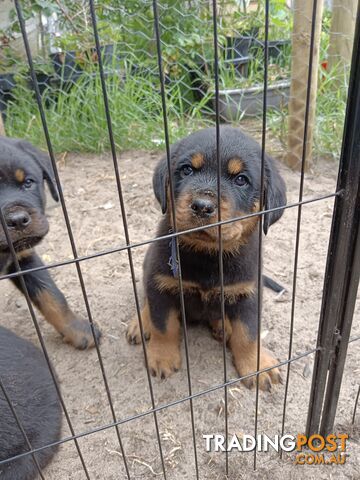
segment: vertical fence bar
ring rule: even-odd
[[[354,408],[352,418],[352,426],[355,422],[356,415],[357,409],[357,407],[360,395],[360,385],[359,385],[355,401],[354,406]]]
[[[77,250],[67,210],[59,176],[45,115],[35,71],[30,47],[27,35],[22,9],[19,0],[14,0],[16,10],[28,62],[36,99],[40,115],[50,159],[54,174],[65,221],[67,231],[74,259],[78,258]],[[90,306],[80,264],[76,261],[76,268],[86,310],[93,337],[99,363],[111,413],[114,422],[116,422],[116,417],[106,374],[102,358],[99,347],[99,343],[96,335]],[[123,452],[122,442],[120,436],[118,424],[115,427],[120,448]],[[87,476],[88,474],[78,445],[76,444],[78,452]],[[125,456],[123,456],[124,467],[128,478],[130,478]],[[31,304],[27,298],[30,312],[32,308]],[[16,260],[16,269],[20,268]],[[22,284],[25,284],[22,277],[21,278]]]
[[[307,142],[309,122],[312,80],[313,66],[313,55],[315,43],[315,37],[316,21],[318,13],[318,1],[314,0],[312,13],[311,36],[309,50],[309,60],[305,110],[304,117],[303,145],[301,165],[301,169],[299,191],[299,202],[303,201],[304,179],[306,160],[308,154],[307,149],[308,144]],[[295,310],[297,283],[297,274],[299,257],[302,209],[301,202],[298,208],[294,257],[294,264],[292,288],[292,297],[290,323],[290,334],[288,352],[288,359],[292,357],[293,339],[295,321]],[[281,437],[285,432],[286,411],[289,385],[290,379],[291,364],[288,362],[286,376],[283,408]],[[282,458],[284,450],[280,450],[280,457]]]
[[[264,208],[265,202],[264,194],[265,154],[266,138],[267,104],[268,70],[269,55],[268,46],[269,22],[269,0],[265,0],[265,28],[264,51],[264,76],[263,83],[264,87],[263,100],[262,132],[261,153],[260,180],[260,202],[259,209],[261,212]],[[258,225],[258,268],[257,287],[258,291],[257,334],[257,371],[260,371],[261,347],[262,306],[263,297],[262,292],[262,271],[263,249],[263,215],[260,215]],[[259,374],[256,374],[256,381],[255,404],[255,420],[254,435],[257,439],[258,427],[259,392]],[[257,456],[256,449],[254,449],[254,461],[253,466],[255,471],[257,464]]]
[[[99,72],[108,132],[112,157],[118,195],[122,217],[126,245],[130,246],[130,237],[128,229],[127,217],[124,203],[120,173],[118,165],[115,142],[112,125],[110,110],[103,65],[99,34],[97,24],[97,19],[93,0],[89,0],[90,12],[92,23],[99,68]],[[141,314],[139,298],[137,290],[134,266],[131,248],[127,249],[129,266],[132,282],[134,297],[140,330],[145,364],[146,369],[151,402],[153,410],[155,407],[155,401],[151,379],[149,371],[148,360],[146,349],[146,343]],[[164,480],[166,480],[166,472],[157,415],[154,411],[154,421],[162,469]],[[121,446],[124,462],[126,459]],[[127,471],[129,477],[128,468]]]
[[[173,220],[173,229],[177,233],[176,211],[175,204],[175,198],[173,180],[171,170],[171,158],[169,134],[167,115],[166,93],[162,59],[161,35],[157,0],[153,0],[154,28],[155,33],[158,68],[160,84],[164,132],[167,165],[169,180],[169,185],[171,204],[171,212]],[[192,387],[190,369],[187,326],[186,320],[184,294],[180,253],[179,244],[179,238],[175,237],[175,246],[177,261],[179,286],[181,319],[183,328],[186,362],[188,388],[189,396],[192,397]],[[195,422],[193,402],[192,398],[189,399],[192,433],[194,451],[195,473],[197,479],[199,478],[199,474],[196,439]]]
[[[215,93],[215,114],[216,144],[217,178],[217,191],[218,213],[218,221],[221,222],[221,173],[220,150],[220,123],[219,100],[219,69],[218,46],[217,15],[217,1],[213,0],[212,4],[213,8],[213,29],[214,51],[214,71]],[[223,254],[223,249],[221,223],[218,226],[218,241],[219,251],[218,255],[220,288],[220,300],[221,316],[223,340],[222,344],[223,350],[223,367],[224,383],[226,384],[227,380],[226,347],[225,318],[224,283]],[[228,440],[228,388],[224,384],[224,400],[225,422],[225,471],[227,476],[229,471]]]
[[[329,431],[333,427],[343,373],[348,341],[350,333],[360,273],[360,110],[360,5],[357,14],[356,27],[348,94],[348,99],[339,169],[337,190],[341,190],[342,194],[335,199],[325,278],[317,344],[319,348],[316,354],[307,421],[307,435],[318,432],[320,427],[322,433]]]

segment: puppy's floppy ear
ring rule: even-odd
[[[31,156],[34,160],[40,167],[43,173],[43,177],[46,182],[48,186],[52,196],[55,201],[59,201],[59,198],[53,171],[50,159],[45,153],[36,148],[30,143],[22,140],[17,143],[17,145],[19,148]]]
[[[286,205],[286,187],[284,181],[278,171],[274,160],[270,156],[266,155],[265,158],[265,200],[264,205],[266,210],[279,207]],[[263,230],[265,235],[266,235],[270,226],[278,220],[279,220],[283,213],[283,209],[281,209],[268,213],[264,215],[263,224]]]
[[[153,177],[153,187],[155,196],[161,207],[163,215],[167,210],[167,190],[169,182],[168,170],[166,157],[163,157],[156,166]]]

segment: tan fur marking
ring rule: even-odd
[[[63,337],[65,341],[78,348],[88,348],[94,346],[94,339],[89,324],[84,320],[79,320],[67,305],[62,305],[48,292],[44,290],[39,293],[35,301],[35,303],[45,318]]]
[[[29,257],[33,252],[33,249],[26,249],[19,252],[16,252],[16,256],[18,260]]]
[[[257,368],[257,342],[250,339],[247,327],[241,321],[237,320],[232,323],[232,334],[229,341],[229,345],[232,352],[234,365],[238,373],[241,377],[256,372]],[[270,391],[272,383],[274,384],[282,382],[279,368],[275,368],[259,375],[259,389]],[[270,367],[278,363],[271,353],[261,346],[260,357],[260,370],[266,368]],[[256,375],[243,380],[243,382],[249,389],[256,385]]]
[[[180,369],[181,363],[180,342],[181,338],[180,333],[179,311],[171,310],[166,321],[166,328],[165,332],[159,331],[151,322],[150,338],[147,349],[148,363],[150,372],[153,376],[157,376],[161,378],[166,378]]]
[[[242,245],[246,243],[250,234],[255,230],[258,222],[258,217],[254,216],[227,224],[221,226],[221,232],[222,236],[224,253],[236,253]],[[179,242],[187,245],[195,251],[206,251],[210,253],[217,252],[219,247],[218,236],[218,226],[198,232],[179,236]],[[177,227],[179,231],[190,229],[202,224],[197,225],[194,221],[190,206],[192,201],[192,196],[187,193],[178,198],[176,204],[176,213]],[[231,203],[225,199],[221,199],[221,220],[229,220],[235,217],[245,216],[245,213],[240,211],[234,211]],[[218,221],[217,214],[209,220],[210,224]],[[173,226],[172,215],[170,211],[170,221]]]
[[[141,344],[141,333],[138,316],[136,315],[131,321],[127,329],[126,333],[126,337],[129,343],[134,344]],[[150,335],[151,320],[150,316],[150,312],[148,302],[146,301],[144,306],[141,311],[141,318],[144,335],[145,339],[149,339]]]
[[[238,282],[234,284],[224,286],[224,297],[228,303],[235,303],[239,296],[248,296],[254,294],[255,290],[255,281],[248,281],[244,282]],[[220,286],[209,289],[203,289],[201,285],[195,282],[183,280],[183,287],[184,293],[193,294],[199,294],[203,302],[208,302],[217,298],[220,298],[221,292]],[[179,293],[179,280],[176,278],[161,274],[157,274],[155,277],[156,284],[160,292],[167,291],[174,293]]]
[[[215,339],[220,342],[223,342],[223,330],[222,321],[223,320],[219,319],[218,320],[214,320],[210,321],[210,327],[212,331],[212,334]],[[232,328],[230,320],[225,316],[224,322],[225,338],[226,343],[228,342],[232,334]]]
[[[57,331],[62,332],[64,326],[69,324],[69,312],[63,309],[62,307],[50,293],[46,291],[41,291],[37,297],[38,306],[41,312],[46,319]]]
[[[20,169],[17,169],[15,172],[15,176],[16,180],[20,183],[24,182],[25,177],[25,173],[24,170]]]
[[[243,169],[243,163],[241,159],[237,158],[232,158],[228,163],[228,171],[230,175],[236,175],[240,173]]]
[[[195,153],[191,158],[191,162],[192,166],[196,169],[199,169],[203,167],[204,163],[204,158],[203,154],[199,153]]]

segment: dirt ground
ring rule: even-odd
[[[124,337],[126,326],[135,313],[133,288],[131,283],[126,251],[96,258],[80,263],[94,320],[100,325],[103,332],[101,352],[117,418],[124,419],[148,410],[151,405],[141,346],[129,346]],[[98,156],[70,154],[59,158],[58,164],[71,224],[80,256],[102,251],[125,243],[111,156],[107,154]],[[257,454],[257,471],[253,472],[253,453],[229,453],[229,479],[297,479],[360,478],[360,412],[353,428],[351,421],[360,375],[360,342],[352,342],[349,347],[335,427],[336,432],[351,434],[346,465],[334,466],[294,466],[295,453],[285,454],[282,461],[275,452]],[[303,206],[294,329],[293,355],[315,348],[333,200],[328,200]],[[82,352],[62,343],[61,337],[39,316],[40,325],[51,357],[60,379],[62,392],[76,433],[85,432],[110,423],[112,419],[97,356],[95,350]],[[287,359],[291,308],[291,292],[297,209],[288,209],[278,223],[271,228],[265,242],[264,269],[288,288],[290,293],[280,301],[273,292],[264,291],[263,328],[264,343],[283,361]],[[151,189],[152,172],[159,155],[130,150],[118,156],[131,241],[136,242],[153,237],[160,212]],[[189,405],[188,401],[159,411],[157,417],[168,480],[195,479],[195,470]],[[224,390],[220,389],[193,400],[199,474],[200,479],[225,479],[225,453],[206,453],[203,434],[224,433]],[[162,472],[153,413],[134,421],[123,423],[119,429],[132,479],[162,478]],[[213,339],[205,327],[191,327],[189,333],[189,352],[192,389],[195,394],[223,382],[222,346]],[[82,437],[79,442],[91,479],[122,480],[126,477],[115,428]],[[286,413],[285,432],[291,434],[303,433],[306,422],[313,360],[312,354],[292,364]],[[25,302],[9,282],[1,281],[1,323],[36,344],[37,337]],[[229,388],[229,434],[254,434],[255,394],[238,383]],[[49,201],[50,234],[37,249],[44,261],[50,263],[72,258],[61,207]],[[272,436],[281,432],[284,392],[283,385],[260,395],[258,432]],[[53,461],[44,472],[47,480],[78,480],[86,478],[73,443],[69,441],[61,446]],[[184,355],[182,370],[166,381],[153,380],[155,404],[162,405],[187,396],[188,388]],[[334,191],[337,167],[332,164],[321,163],[306,176],[304,196],[310,198]],[[71,265],[52,269],[52,274],[75,310],[85,316],[85,307],[75,267]],[[289,202],[297,202],[300,175],[282,166],[281,170],[287,185]],[[141,293],[142,263],[146,247],[137,247],[133,252],[138,289]],[[358,302],[352,335],[360,335]],[[228,376],[233,379],[236,375],[229,353],[227,359]],[[70,434],[64,420],[62,438]]]

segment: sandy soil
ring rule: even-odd
[[[127,254],[123,252],[92,259],[81,263],[93,317],[103,330],[101,352],[117,418],[124,419],[148,410],[151,406],[147,377],[144,369],[142,348],[128,345],[124,336],[126,325],[135,313],[134,296],[129,274]],[[72,155],[59,158],[59,168],[72,227],[79,255],[85,255],[124,244],[124,235],[112,164],[111,156]],[[234,453],[229,454],[229,478],[234,479],[295,479],[360,478],[359,445],[360,440],[359,413],[355,427],[351,427],[351,418],[360,375],[360,342],[350,343],[336,422],[336,431],[351,433],[346,464],[342,466],[294,466],[294,453],[285,455],[281,461],[275,452],[257,455],[257,471],[253,473],[253,453]],[[315,348],[332,207],[332,200],[305,205],[302,212],[301,238],[295,316],[293,355]],[[80,352],[63,343],[57,334],[39,315],[39,320],[46,344],[60,379],[63,396],[76,432],[80,433],[111,423],[112,419],[97,356],[95,351]],[[273,292],[264,291],[263,327],[264,343],[282,360],[287,360],[289,339],[292,275],[297,213],[297,209],[288,209],[279,223],[272,227],[265,241],[264,269],[289,288],[290,294],[279,302]],[[118,155],[131,240],[135,243],[153,236],[160,213],[153,196],[151,186],[152,171],[159,155],[132,151]],[[189,406],[188,401],[159,412],[157,416],[168,479],[195,479],[195,470]],[[135,421],[122,424],[119,429],[132,479],[161,478],[161,465],[153,417],[151,413]],[[224,433],[223,388],[194,400],[195,426],[200,479],[224,479],[225,453],[206,453],[202,434]],[[209,331],[201,327],[191,327],[189,334],[189,355],[193,392],[201,392],[223,381],[222,346],[213,340]],[[109,429],[80,438],[79,443],[91,478],[111,480],[126,478],[115,429]],[[285,432],[295,434],[304,431],[310,390],[313,355],[292,364],[286,416]],[[24,300],[9,282],[1,281],[2,302],[0,308],[2,323],[20,335],[37,343],[37,337]],[[250,434],[254,433],[255,393],[236,383],[229,390],[229,434]],[[45,262],[52,263],[72,257],[61,208],[50,202],[48,211],[52,230],[38,249]],[[279,386],[270,393],[260,394],[258,433],[280,434],[284,396],[284,386]],[[79,480],[85,478],[73,441],[62,446],[44,476],[50,480]],[[181,371],[166,381],[153,380],[153,386],[156,406],[188,396],[185,360]],[[85,315],[85,309],[75,267],[71,265],[51,270],[52,274],[75,310]],[[306,176],[304,195],[309,198],[331,192],[335,189],[336,166],[322,164]],[[280,167],[287,184],[289,202],[297,201],[300,175]],[[146,246],[133,250],[138,289],[141,293],[141,268]],[[358,303],[352,335],[360,334]],[[236,377],[229,354],[227,364],[229,378]],[[64,421],[62,437],[69,436],[69,430]]]

